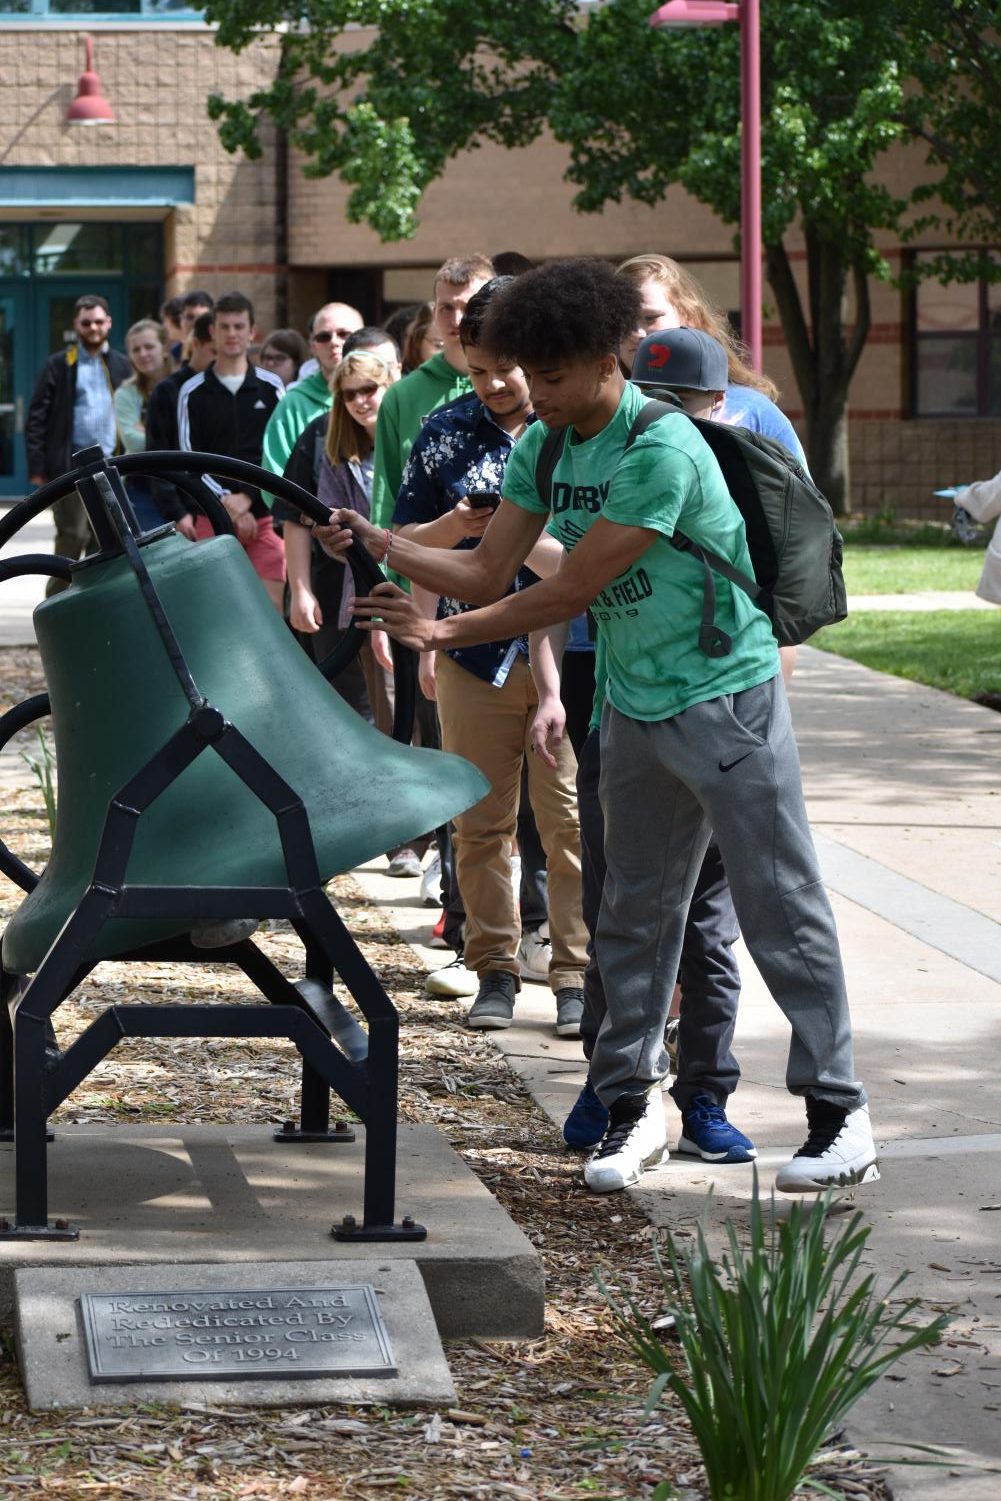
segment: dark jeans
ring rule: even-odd
[[[595,690],[594,650],[565,651],[562,659],[561,680],[561,697],[566,714],[566,731],[579,762],[584,743],[589,733]]]
[[[707,1093],[722,1106],[739,1083],[739,1067],[731,1049],[740,991],[739,971],[732,950],[739,931],[719,850],[712,843],[703,861],[689,909],[678,976],[682,989],[679,1040],[678,1076],[670,1092],[680,1109],[687,1108],[695,1094]],[[584,920],[590,936],[588,966],[584,977],[585,1008],[581,1031],[585,1056],[590,1059],[606,1007],[605,994],[594,952],[594,935],[605,880],[604,823],[598,792],[601,759],[599,731],[591,730],[580,751],[577,781],[582,850],[582,903]]]

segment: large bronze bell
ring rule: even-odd
[[[280,773],[306,804],[322,877],[327,879],[443,823],[484,796],[488,784],[477,770],[459,757],[400,745],[365,722],[325,681],[274,611],[262,609],[260,584],[239,542],[225,535],[195,545],[171,531],[143,544],[141,554],[198,688]],[[70,588],[37,606],[34,621],[51,703],[58,777],[57,822],[52,854],[41,880],[10,921],[4,936],[4,965],[19,973],[34,972],[91,879],[109,801],[185,720],[189,707],[124,555],[76,568]],[[217,756],[207,753],[194,762],[144,814],[137,828],[127,879],[141,885],[272,886],[285,881],[285,867],[274,817]],[[132,920],[107,923],[88,958],[109,957],[183,930],[183,925]]]

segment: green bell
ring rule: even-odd
[[[370,726],[343,701],[303,652],[265,596],[241,545],[225,535],[195,545],[173,533],[144,541],[141,554],[198,689],[278,772],[305,803],[323,880],[432,830],[477,802],[489,788],[482,774],[459,756],[401,745]],[[3,935],[4,967],[18,974],[34,972],[90,883],[110,800],[186,722],[190,709],[126,555],[98,559],[74,571],[72,586],[39,605],[33,617],[51,702],[58,780],[57,822],[52,854],[40,881],[13,916]],[[129,885],[206,886],[286,886],[287,874],[274,816],[210,748],[185,769],[139,819],[126,879]],[[191,929],[191,922],[131,918],[105,922],[87,958],[109,958]]]

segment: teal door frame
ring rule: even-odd
[[[30,366],[30,297],[28,284],[22,279],[0,279],[0,316],[3,330],[0,357],[0,498],[24,496],[28,487],[27,462],[24,429],[34,376]]]

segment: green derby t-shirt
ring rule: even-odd
[[[716,624],[733,638],[732,653],[712,660],[698,646],[705,578],[700,561],[673,548],[669,540],[676,528],[753,576],[743,522],[711,451],[684,413],[670,414],[653,423],[625,452],[628,431],[647,398],[628,383],[612,421],[592,439],[580,440],[569,430],[553,479],[551,532],[570,552],[599,515],[612,523],[648,529],[660,534],[638,560],[597,595],[590,607],[605,646],[609,702],[630,718],[653,721],[670,717],[695,704],[756,686],[773,677],[780,666],[770,622],[743,591],[716,575]],[[508,464],[502,493],[513,502],[537,514],[550,510],[537,493],[534,470],[547,429],[538,422],[517,442]]]

